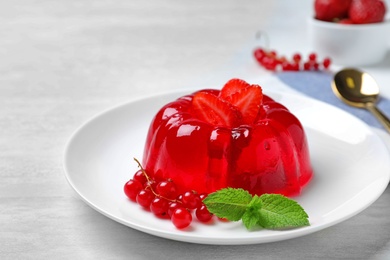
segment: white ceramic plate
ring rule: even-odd
[[[376,200],[382,193],[388,184],[390,176],[390,163],[389,154],[385,145],[376,134],[372,132],[368,126],[356,118],[334,107],[318,101],[301,96],[289,95],[279,92],[266,93],[288,107],[301,121],[305,127],[311,152],[311,156],[315,174],[314,178],[301,195],[295,198],[307,212],[311,226],[284,231],[260,230],[248,232],[240,222],[221,222],[217,220],[207,225],[194,220],[190,228],[183,231],[177,230],[169,220],[159,219],[126,198],[123,192],[123,186],[138,168],[132,157],[141,159],[147,131],[150,121],[161,106],[188,92],[180,91],[139,99],[111,109],[91,119],[77,130],[71,138],[65,150],[64,166],[67,178],[70,184],[85,202],[104,215],[116,221],[133,228],[154,235],[170,239],[195,243],[212,244],[255,244],[289,239],[309,234],[333,225],[349,218],[363,210]]]

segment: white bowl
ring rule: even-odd
[[[367,65],[378,63],[385,57],[389,47],[390,31],[390,22],[386,21],[381,23],[359,25],[353,24],[341,24],[322,21],[312,18],[310,18],[308,22],[309,36],[312,50],[316,52],[320,56],[329,56],[334,64],[350,66]]]

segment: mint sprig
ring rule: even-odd
[[[267,229],[285,229],[306,226],[310,225],[307,214],[301,206],[295,201],[279,194],[264,194],[260,196],[253,196],[247,191],[242,189],[226,188],[213,193],[209,194],[203,201],[209,211],[218,217],[227,219],[231,221],[237,221],[242,220],[243,223],[248,230],[252,229],[257,226]]]

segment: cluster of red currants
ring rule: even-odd
[[[202,201],[208,194],[198,194],[193,191],[188,191],[182,194],[178,194],[175,183],[171,180],[162,180],[157,182],[148,176],[143,167],[134,174],[133,178],[126,182],[124,186],[124,192],[128,198],[146,209],[151,211],[156,217],[166,219],[171,219],[172,223],[179,229],[187,228],[191,223],[193,218],[192,215],[193,211],[198,220],[202,222],[209,222],[213,216],[202,202]]]
[[[308,59],[305,61],[299,53],[293,54],[291,61],[284,56],[278,56],[277,51],[268,51],[262,48],[256,48],[254,51],[254,56],[257,62],[263,67],[268,70],[275,71],[317,71],[323,69],[328,69],[331,64],[331,59],[327,57],[320,61],[317,59],[317,55],[314,53],[309,54]]]

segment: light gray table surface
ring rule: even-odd
[[[375,202],[361,213],[341,223],[310,235],[279,242],[254,245],[234,246],[200,245],[168,240],[133,230],[102,215],[84,203],[67,182],[63,168],[64,149],[72,133],[87,120],[98,113],[136,97],[160,91],[217,84],[227,80],[224,71],[232,70],[232,58],[253,36],[258,29],[271,28],[270,35],[279,33],[275,46],[283,50],[281,40],[293,27],[297,32],[297,37],[286,41],[293,45],[301,40],[301,29],[295,29],[305,21],[305,12],[311,11],[311,1],[291,1],[287,0],[269,1],[203,1],[180,1],[168,0],[154,1],[100,0],[92,1],[80,0],[38,1],[20,0],[10,1],[0,0],[0,259],[390,259],[390,188]],[[253,73],[266,74],[261,69],[249,66]]]

